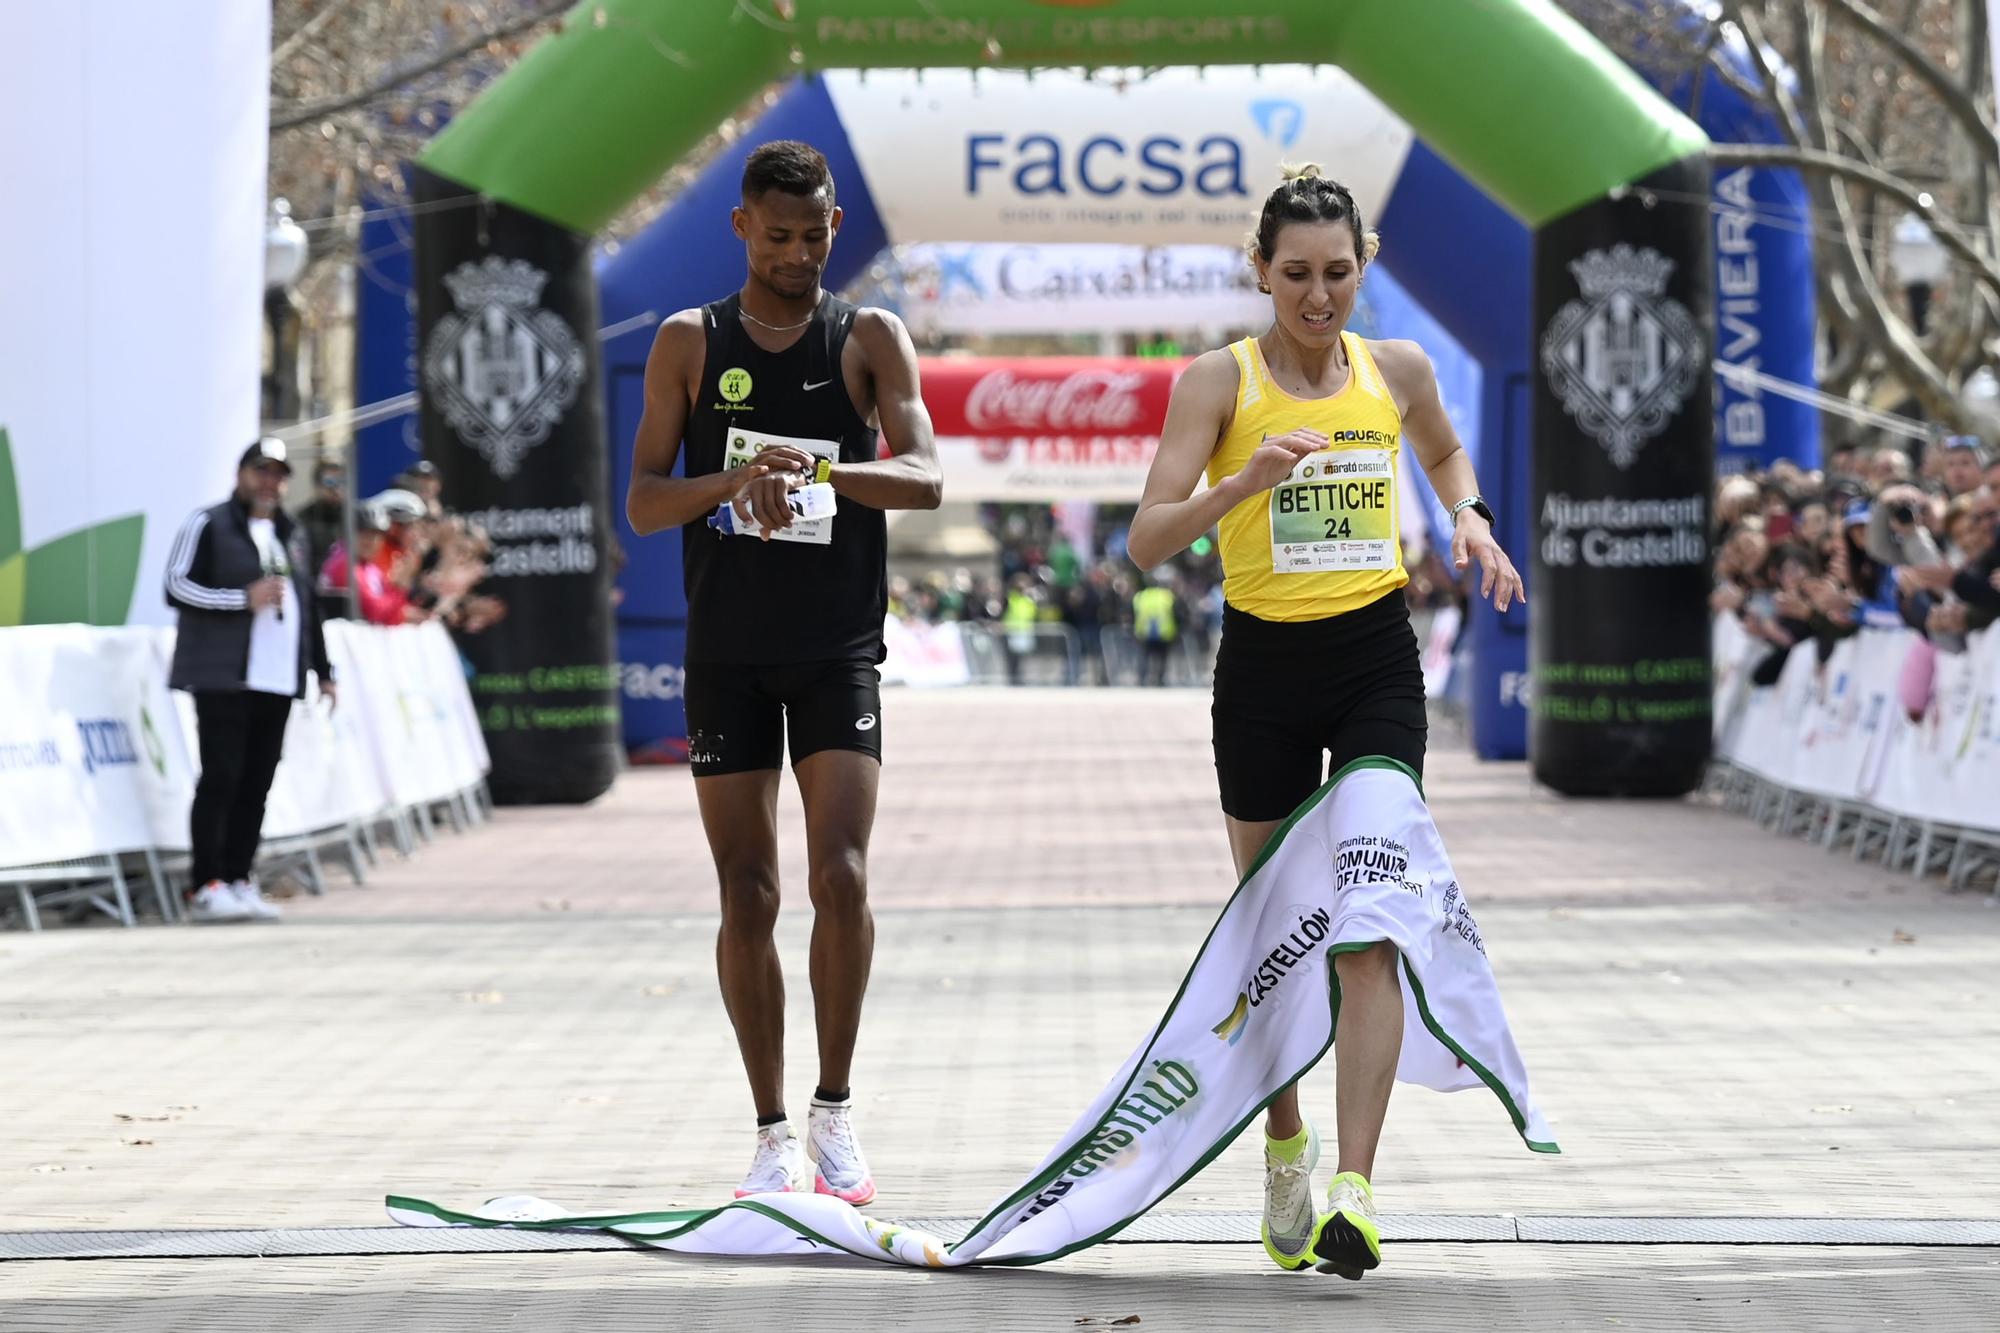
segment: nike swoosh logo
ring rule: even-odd
[[[816,383],[812,382],[805,382],[803,386],[805,391],[812,391],[825,386],[831,383],[832,379],[827,379]]]
[[[1269,1239],[1273,1249],[1288,1258],[1296,1257],[1305,1252],[1314,1232],[1309,1225],[1303,1234],[1296,1236],[1284,1235],[1275,1231],[1269,1232]]]

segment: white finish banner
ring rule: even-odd
[[[1362,759],[1341,770],[1280,828],[1225,907],[1164,1014],[1037,1168],[956,1242],[869,1218],[832,1196],[769,1192],[717,1208],[577,1217],[539,1199],[496,1200],[483,1211],[459,1212],[396,1195],[387,1200],[391,1218],[408,1225],[535,1225],[607,1230],[645,1244],[689,1254],[791,1256],[842,1254],[879,1262],[935,1268],[1043,1263],[1108,1239],[1199,1172],[1248,1126],[1271,1096],[1315,1066],[1332,1047],[1339,992],[1332,958],[1386,940],[1400,955],[1404,1020],[1397,1079],[1441,1091],[1486,1088],[1531,1151],[1556,1153],[1553,1135],[1531,1096],[1527,1071],[1510,1031],[1486,947],[1411,773],[1385,759]]]
[[[1715,621],[1717,754],[1768,781],[1820,797],[1864,803],[1907,818],[1989,831],[2000,830],[2000,736],[2000,632],[1990,629],[1972,637],[1964,654],[1939,653],[1910,629],[1869,629],[1839,642],[1823,664],[1810,641],[1793,648],[1775,685],[1752,686],[1749,676],[1773,649],[1746,633],[1733,615]]]
[[[1101,332],[1148,334],[1157,331],[1261,326],[1271,322],[1271,298],[1256,290],[1254,273],[1241,246],[1072,244],[918,244],[898,248],[901,284],[896,300],[904,321],[918,335],[968,336],[1000,333]]]
[[[70,0],[0,5],[0,176],[10,201],[0,218],[0,627],[24,623],[163,624],[170,620],[161,590],[168,549],[187,514],[224,498],[234,484],[236,459],[257,434],[271,6],[263,0],[219,0],[193,5]],[[150,201],[137,211],[118,201]]]
[[[1343,70],[1302,65],[1098,72],[989,70],[829,71],[824,79],[889,235],[917,240],[1039,242],[1090,239],[1241,246],[1285,162],[1315,161],[1353,190],[1364,217],[1380,216],[1414,138],[1410,127]]]

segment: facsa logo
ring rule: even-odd
[[[1039,133],[1011,136],[995,133],[968,134],[965,152],[965,186],[968,196],[977,197],[993,175],[1003,174],[1017,194],[1066,196],[1075,190],[1098,197],[1114,197],[1132,190],[1151,197],[1173,196],[1188,191],[1207,198],[1248,198],[1242,142],[1231,136],[1214,133],[1192,144],[1168,135],[1149,136],[1134,143],[1110,134],[1095,134],[1073,145],[1051,134]]]

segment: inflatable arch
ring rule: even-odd
[[[745,0],[734,6],[686,6],[670,0],[592,0],[438,136],[417,173],[416,274],[424,441],[455,495],[494,530],[514,615],[469,647],[503,800],[588,799],[617,768],[601,368],[594,341],[576,334],[597,326],[588,237],[723,117],[789,66],[810,69],[1336,64],[1360,80],[1423,138],[1402,170],[1453,167],[1533,237],[1521,253],[1465,255],[1467,282],[1522,318],[1511,345],[1513,373],[1488,374],[1482,411],[1510,423],[1500,438],[1531,459],[1532,483],[1502,498],[1501,539],[1532,567],[1534,674],[1531,757],[1540,780],[1571,793],[1676,794],[1695,784],[1707,755],[1706,497],[1713,466],[1710,237],[1705,135],[1547,0],[1440,0],[1418,7],[1298,0],[866,0]],[[1422,225],[1392,210],[1383,220],[1408,245]],[[1168,177],[1119,178],[1134,196]],[[1465,217],[1429,219],[1451,232]],[[1085,188],[1114,185],[1102,171]]]

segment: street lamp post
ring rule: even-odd
[[[1912,326],[1920,337],[1928,333],[1928,314],[1935,286],[1945,278],[1948,268],[1947,252],[1926,223],[1915,214],[1905,214],[1897,223],[1893,231],[1889,254],[1890,268],[1903,286],[1908,303]]]
[[[310,252],[306,233],[291,219],[289,202],[281,198],[270,201],[265,240],[265,287],[264,312],[271,345],[271,366],[265,380],[263,412],[267,420],[293,421],[299,416],[297,322],[291,291],[303,272]]]

